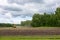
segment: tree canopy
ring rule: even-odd
[[[37,14],[34,14],[32,18],[33,18],[32,21],[32,23],[31,23],[33,27],[37,27],[44,26],[52,26],[50,27],[54,26],[52,27],[60,26],[60,8],[58,7],[55,12],[55,14],[53,13],[54,14],[50,14],[44,13],[43,15],[39,14],[35,13]]]

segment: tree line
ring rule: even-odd
[[[31,21],[29,20],[25,20],[27,21],[21,21],[20,27],[21,26],[31,26]]]
[[[60,27],[60,7],[58,7],[54,13],[49,13],[51,14],[47,13],[41,14],[37,13],[33,15],[32,20],[28,21],[29,22],[25,21],[21,22],[22,27],[23,26],[27,26],[28,24],[28,26],[37,27],[42,27],[40,26],[46,27],[44,26],[50,27],[48,26],[53,27]]]
[[[5,23],[0,23],[0,27],[13,27],[13,24]]]

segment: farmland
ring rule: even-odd
[[[0,40],[59,40],[60,38],[60,28],[58,27],[39,27],[35,28],[31,27],[18,27],[14,28],[10,27],[6,27],[4,28],[0,28]]]
[[[34,28],[30,27],[32,28],[26,27],[18,27],[16,28],[0,28],[0,35],[60,35],[60,28],[58,27],[46,27]]]

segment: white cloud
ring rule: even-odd
[[[5,13],[5,17],[9,19],[13,18],[12,17],[11,13]]]
[[[19,1],[15,0],[0,0],[0,23],[20,23],[21,21],[30,20],[32,19],[32,15],[35,13],[41,13],[41,14],[45,12],[54,12],[57,7],[60,6],[60,0],[37,0],[39,1],[33,0],[17,0]]]
[[[55,0],[45,0],[43,1],[47,4],[52,4],[57,1]]]
[[[8,4],[7,0],[0,0],[0,5],[8,5]]]
[[[27,3],[23,6],[28,10],[30,10],[34,12],[38,12],[39,10],[36,6],[36,4],[32,3],[28,3],[27,5]]]

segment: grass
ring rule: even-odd
[[[20,27],[22,26],[14,28],[12,27],[0,27],[0,30],[45,30],[48,29],[46,30],[52,29],[50,30],[55,29],[60,29],[60,27],[33,27],[35,28],[31,27]]]
[[[51,36],[53,35],[48,36],[50,35],[47,35],[43,36],[0,36],[0,40],[60,40],[60,35],[55,35]]]

